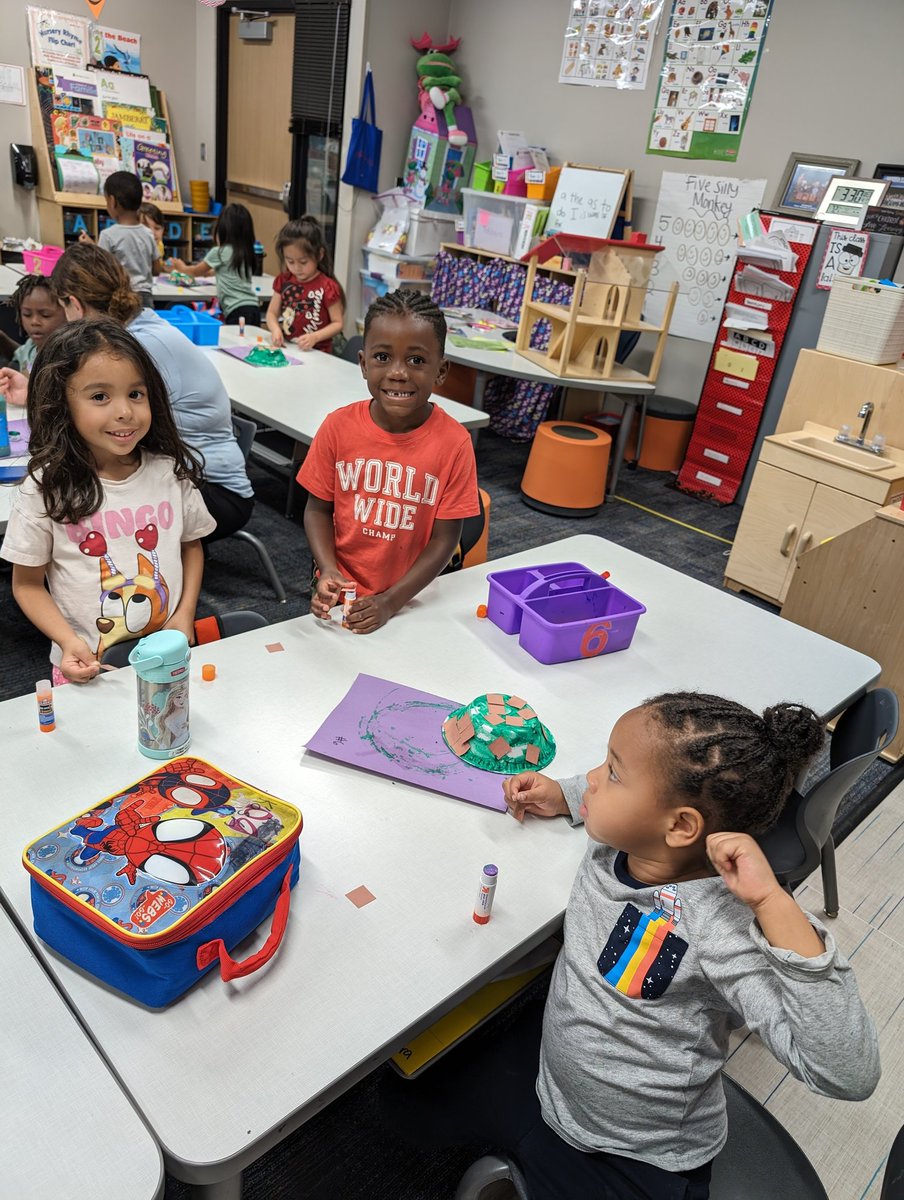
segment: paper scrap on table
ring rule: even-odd
[[[505,813],[506,807],[500,775],[482,771],[460,760],[443,739],[442,723],[461,703],[366,674],[359,674],[341,701],[307,742],[307,751],[373,773]]]
[[[282,643],[277,642],[277,643],[266,644],[265,648],[269,653],[273,653],[280,652],[284,651],[284,647]]]
[[[346,893],[346,898],[350,900],[357,908],[361,908],[377,899],[364,884]]]
[[[715,369],[721,372],[752,381],[756,379],[759,363],[756,357],[723,348],[719,348],[716,354],[714,365]]]

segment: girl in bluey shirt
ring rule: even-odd
[[[13,594],[28,619],[52,640],[53,683],[86,682],[98,675],[102,653],[116,642],[138,638],[164,627],[180,629],[192,642],[194,617],[204,569],[200,540],[216,528],[197,487],[201,477],[199,459],[182,441],[176,429],[163,380],[143,346],[116,321],[103,319],[74,322],[55,332],[39,350],[28,384],[27,413],[31,432],[29,474],[19,490],[0,553],[13,564]]]

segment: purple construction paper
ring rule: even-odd
[[[244,361],[255,347],[253,344],[248,346],[219,347],[222,351]],[[285,352],[285,354],[290,366],[295,365],[304,365],[301,360]],[[252,364],[249,365],[261,367],[263,370],[263,364]]]
[[[8,421],[8,429],[10,436],[10,444],[12,454],[25,454],[28,449],[30,434],[29,422],[25,419]],[[12,437],[14,432],[19,433],[18,437]]]
[[[442,735],[442,724],[451,711],[461,706],[459,701],[446,699],[374,676],[359,674],[344,697],[307,743],[308,751],[384,776],[503,812],[506,806],[502,791],[503,775],[481,771],[460,760],[447,746]]]

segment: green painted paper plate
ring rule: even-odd
[[[452,711],[443,725],[443,737],[450,749],[465,762],[479,769],[499,773],[514,774],[524,770],[542,770],[553,760],[556,748],[555,741],[548,728],[541,723],[535,712],[523,698],[513,694],[492,693],[479,696],[469,704]]]

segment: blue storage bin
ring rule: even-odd
[[[157,310],[159,316],[181,330],[191,341],[200,346],[217,346],[221,323],[215,318],[206,313],[196,311],[184,305],[176,305],[171,308]]]

